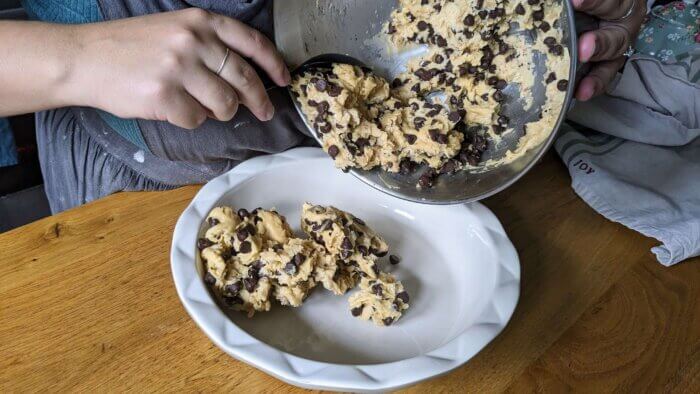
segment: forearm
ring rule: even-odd
[[[30,22],[2,21],[0,27],[0,117],[71,105],[81,105],[75,91],[73,61],[80,46],[75,26]]]

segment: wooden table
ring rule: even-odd
[[[117,390],[160,391],[257,391],[298,390],[228,356],[213,345],[186,314],[175,293],[169,266],[169,250],[173,224],[199,187],[187,187],[172,191],[155,193],[122,193],[0,235],[0,392]],[[516,312],[505,331],[468,364],[447,375],[410,388],[412,392],[469,391],[490,392],[536,390],[586,389],[591,391],[700,390],[700,261],[691,261],[666,269],[656,262],[649,250],[655,242],[597,215],[571,191],[568,174],[551,152],[529,175],[508,190],[484,202],[498,215],[520,254],[522,267],[522,293]]]

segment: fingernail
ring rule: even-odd
[[[587,46],[586,43],[582,43],[581,58],[581,62],[585,63],[589,61],[593,56],[595,54],[596,48],[596,41],[594,37],[592,40],[587,40],[591,42]]]
[[[275,109],[274,111],[274,106],[270,103],[268,103],[265,110],[265,116],[264,114],[265,120],[266,121],[268,121],[272,119],[274,115]]]

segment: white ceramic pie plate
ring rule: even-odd
[[[512,315],[519,296],[520,267],[517,253],[494,215],[481,204],[442,206],[424,205],[393,198],[366,185],[351,175],[340,172],[319,148],[299,148],[284,153],[251,159],[205,185],[180,217],[175,228],[171,253],[171,265],[177,292],[186,310],[211,340],[225,352],[286,382],[306,388],[351,391],[384,391],[400,388],[447,372],[465,363],[500,333]],[[350,316],[346,296],[334,296],[319,286],[301,308],[289,308],[274,304],[271,312],[258,314],[250,320],[241,313],[224,310],[202,281],[202,265],[194,246],[206,227],[204,220],[210,208],[221,204],[247,208],[276,207],[299,233],[300,208],[304,201],[332,205],[351,212],[364,220],[387,239],[392,253],[403,257],[398,266],[383,265],[402,281],[410,296],[410,308],[395,325],[383,328]]]

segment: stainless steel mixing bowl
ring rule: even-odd
[[[297,69],[310,59],[320,55],[337,54],[351,56],[389,80],[400,71],[407,59],[406,54],[388,54],[382,41],[378,36],[398,2],[394,0],[276,0],[274,4],[275,42],[291,69]],[[423,203],[436,204],[450,204],[476,201],[487,197],[505,189],[531,169],[552,144],[566,111],[562,109],[555,128],[551,130],[548,138],[513,162],[488,169],[465,170],[453,175],[440,176],[432,189],[418,189],[416,185],[421,170],[411,175],[393,174],[377,169],[371,171],[351,170],[354,175],[369,185],[396,197]],[[492,143],[484,154],[484,160],[501,158],[506,151],[515,147],[523,133],[523,124],[536,119],[544,99],[545,60],[543,55],[533,55],[536,70],[535,85],[532,91],[534,103],[527,112],[518,102],[519,92],[516,86],[508,86],[505,91],[509,97],[505,112],[515,127],[515,131],[504,136],[503,140],[496,148]],[[563,43],[568,47],[571,58],[569,81],[575,81],[577,57],[573,10],[568,1],[562,0],[564,4],[559,23],[564,32]],[[574,84],[570,82],[564,106],[568,109],[573,94]],[[300,115],[315,137],[315,132],[303,115],[298,104],[295,100]],[[510,33],[525,35],[526,39],[533,40],[529,31],[514,31]]]

